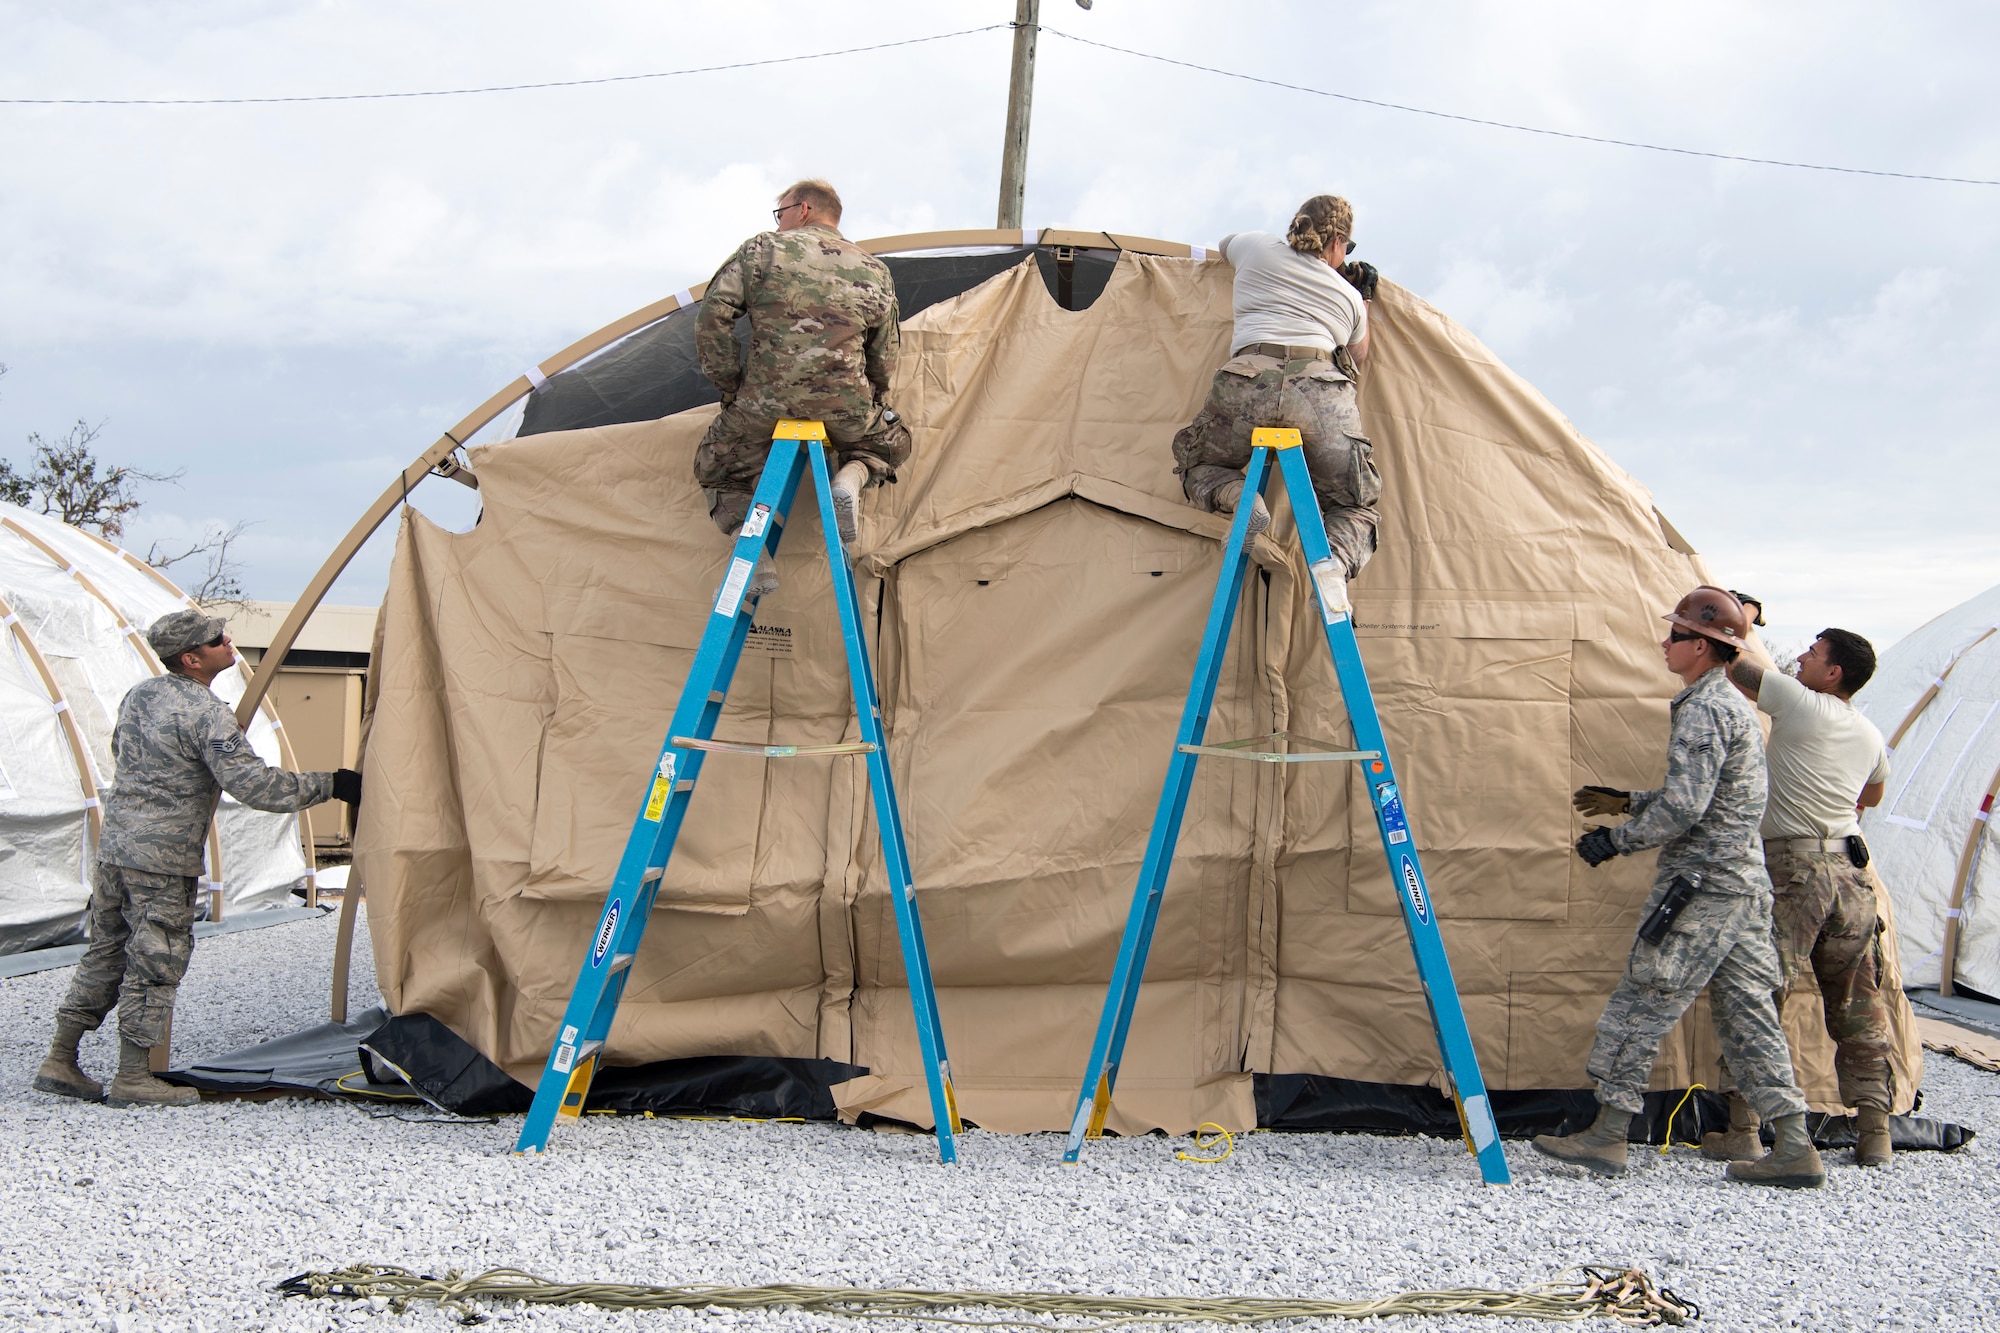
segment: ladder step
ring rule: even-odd
[[[764,745],[703,739],[694,737],[672,736],[668,743],[677,748],[714,753],[743,754],[770,758],[811,757],[875,753],[878,748],[874,743],[858,742],[822,745]]]
[[[1280,752],[1251,751],[1199,745],[1180,744],[1175,748],[1181,753],[1274,763],[1290,763],[1340,761],[1366,761],[1380,758],[1380,751],[1342,751],[1338,752],[1293,754]]]
[[[1191,754],[1277,763],[1374,760],[1381,757],[1380,750],[1349,750],[1327,741],[1287,731],[1279,731],[1260,736],[1210,744],[1177,744],[1177,752]],[[1279,742],[1316,747],[1317,753],[1296,753],[1268,748],[1252,750],[1252,746],[1271,746]]]
[[[571,1048],[567,1044],[559,1047],[555,1055],[553,1067],[558,1073],[568,1074],[576,1067],[591,1059],[602,1050],[605,1044],[603,1040],[587,1040]]]
[[[614,955],[609,962],[607,969],[607,976],[613,975],[630,967],[636,956],[635,953],[626,952]]]

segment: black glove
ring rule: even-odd
[[[1593,868],[1614,858],[1620,854],[1613,842],[1608,829],[1597,827],[1588,828],[1576,844],[1577,855]]]
[[[1614,816],[1628,814],[1630,805],[1631,792],[1600,786],[1586,786],[1573,793],[1572,801],[1574,809],[1588,816]]]
[[[1379,280],[1379,272],[1373,265],[1364,261],[1350,261],[1339,269],[1341,276],[1355,288],[1364,301],[1373,301]]]
[[[332,795],[334,799],[342,801],[357,809],[361,801],[362,787],[362,776],[357,770],[341,769],[334,772]]]

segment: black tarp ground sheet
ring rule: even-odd
[[[340,1024],[330,1022],[163,1075],[167,1080],[220,1096],[295,1094],[369,1101],[417,1101],[453,1115],[480,1117],[524,1112],[534,1095],[432,1016],[420,1014],[394,1016],[375,1006]],[[833,1086],[869,1072],[865,1068],[831,1060],[743,1056],[708,1056],[600,1070],[584,1105],[587,1112],[820,1121],[836,1120]],[[1374,1083],[1304,1074],[1255,1075],[1258,1128],[1283,1132],[1338,1132],[1458,1137],[1462,1131],[1452,1101],[1431,1087]],[[1579,1131],[1594,1117],[1597,1101],[1589,1089],[1493,1091],[1489,1094],[1503,1138]],[[1720,1095],[1706,1091],[1649,1092],[1644,1113],[1633,1120],[1632,1140],[1646,1144],[1698,1143],[1703,1133],[1727,1128],[1727,1105]],[[1891,1118],[1892,1139],[1896,1150],[1956,1150],[1975,1137],[1973,1129],[1911,1114]],[[1851,1117],[1814,1115],[1812,1125],[1818,1147],[1853,1147],[1857,1135]]]

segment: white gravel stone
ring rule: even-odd
[[[428,1305],[398,1317],[380,1304],[283,1300],[269,1289],[288,1274],[375,1260],[429,1272],[514,1265],[561,1281],[807,1283],[1165,1294],[1311,1295],[1337,1300],[1443,1286],[1518,1289],[1579,1263],[1637,1264],[1700,1303],[1709,1329],[2000,1329],[2000,1186],[1993,1146],[2000,1131],[2000,1077],[1933,1055],[1925,1111],[1983,1131],[1962,1153],[1906,1153],[1887,1172],[1865,1172],[1832,1154],[1826,1190],[1792,1193],[1730,1185],[1692,1150],[1637,1151],[1628,1177],[1602,1182],[1508,1144],[1516,1184],[1485,1188],[1460,1143],[1419,1138],[1253,1134],[1217,1166],[1175,1160],[1188,1141],[1145,1138],[1092,1143],[1079,1167],[1060,1164],[1061,1137],[966,1134],[957,1168],[940,1166],[930,1139],[829,1126],[595,1118],[560,1130],[546,1158],[511,1157],[517,1123],[408,1123],[344,1104],[292,1099],[119,1112],[28,1091],[68,969],[0,982],[0,1327],[9,1330],[443,1330],[459,1325]],[[177,1063],[223,1053],[324,1018],[334,924],[330,917],[201,941],[176,1016]],[[726,1314],[489,1308],[506,1330],[823,1330],[846,1322],[790,1312]],[[1494,1319],[1406,1319],[1377,1326],[1432,1331],[1510,1327]],[[355,1008],[374,1001],[365,929],[356,951]],[[85,1041],[85,1066],[106,1075],[115,1047],[106,1031]]]

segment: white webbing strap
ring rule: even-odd
[[[530,365],[523,373],[530,385],[532,391],[537,391],[543,388],[548,378],[537,365]]]

